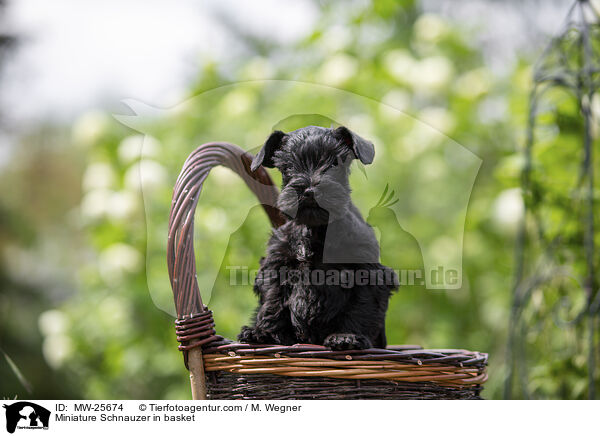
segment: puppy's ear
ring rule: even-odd
[[[262,165],[269,168],[273,168],[274,166],[272,159],[274,154],[281,146],[281,142],[286,133],[283,132],[276,129],[269,137],[264,144],[262,148],[254,158],[251,164],[251,171],[255,172],[257,168]]]
[[[334,130],[334,135],[339,138],[350,148],[351,148],[356,158],[357,158],[365,165],[373,162],[375,152],[373,143],[361,137],[343,126],[340,126]]]

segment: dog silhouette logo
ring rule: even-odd
[[[51,412],[43,407],[31,402],[22,401],[8,405],[4,405],[6,417],[6,428],[9,433],[14,433],[16,429],[48,429]]]

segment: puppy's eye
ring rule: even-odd
[[[338,166],[339,164],[339,160],[336,160],[330,163],[326,166],[325,171],[327,171]]]

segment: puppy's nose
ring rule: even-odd
[[[314,192],[313,188],[307,188],[303,193],[303,198],[309,200],[313,200],[314,198]]]

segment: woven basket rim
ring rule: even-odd
[[[407,363],[400,361],[385,359],[368,360],[359,354],[354,355],[346,354],[343,359],[310,357],[294,357],[281,353],[265,353],[269,348],[253,349],[257,352],[253,354],[239,354],[233,351],[204,353],[205,372],[222,371],[240,374],[275,374],[293,377],[322,377],[352,379],[376,379],[389,380],[397,382],[430,382],[443,386],[459,388],[476,385],[482,385],[487,379],[486,363],[475,365],[457,365],[453,363],[433,363],[420,360],[415,363]]]
[[[322,345],[310,344],[279,345],[275,344],[252,344],[235,342],[216,335],[211,311],[206,308],[206,312],[175,321],[180,350],[186,352],[193,348],[202,347],[204,363],[206,372],[221,371],[242,374],[274,374],[292,377],[321,377],[355,379],[379,379],[400,382],[430,382],[438,385],[459,388],[483,384],[487,379],[487,354],[463,349],[425,349],[417,345],[391,345],[385,349],[375,348],[352,350],[333,350]]]

